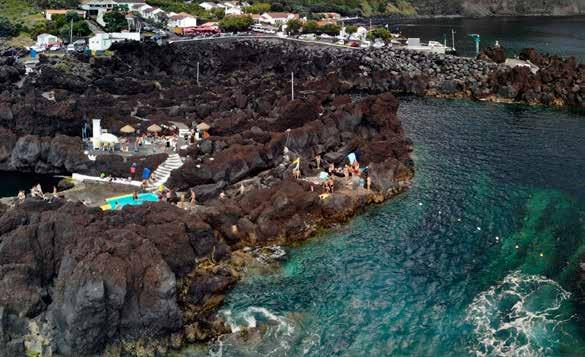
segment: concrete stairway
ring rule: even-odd
[[[180,168],[184,164],[181,158],[178,154],[174,153],[169,155],[169,156],[154,172],[155,177],[156,181],[148,186],[146,190],[152,191],[156,191],[160,186],[165,184],[170,176],[172,170]]]

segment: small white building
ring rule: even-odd
[[[197,18],[187,13],[182,12],[182,13],[177,14],[170,16],[167,24],[168,28],[172,29],[177,27],[181,28],[190,27],[196,27],[197,25]]]
[[[64,43],[61,39],[56,36],[50,34],[44,33],[37,36],[36,46],[40,48],[48,48],[52,46],[57,45],[61,46]]]
[[[89,39],[89,43],[88,46],[91,51],[104,51],[109,49],[113,43],[129,40],[132,41],[140,41],[141,37],[139,32],[123,32],[119,33],[99,33]]]
[[[207,11],[209,11],[218,7],[219,6],[215,3],[211,2],[203,2],[198,5]]]
[[[226,7],[225,10],[225,15],[241,15],[244,13],[241,7]]]
[[[297,14],[282,12],[269,12],[261,14],[258,20],[261,23],[267,23],[273,25],[282,25],[290,20],[295,19],[299,19],[299,15]]]
[[[368,29],[362,26],[358,26],[356,32],[354,33],[350,36],[350,40],[362,41],[366,39],[368,31]]]
[[[70,12],[74,12],[78,14],[78,16],[85,19],[86,17],[86,12],[82,10],[62,9],[48,9],[46,10],[45,11],[45,19],[51,21],[53,15],[65,15]]]

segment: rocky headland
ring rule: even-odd
[[[181,152],[186,163],[172,174],[167,185],[177,191],[196,191],[199,205],[187,211],[165,202],[106,212],[76,202],[27,200],[13,207],[2,207],[0,222],[0,355],[19,355],[31,350],[65,355],[118,354],[153,355],[190,343],[205,341],[230,330],[215,314],[228,290],[235,285],[250,258],[249,249],[294,243],[346,220],[371,203],[379,203],[407,189],[415,168],[410,156],[412,148],[396,115],[398,101],[392,93],[582,107],[585,89],[581,87],[585,68],[571,60],[542,56],[527,50],[523,55],[542,69],[534,74],[527,68],[510,68],[489,60],[476,60],[387,49],[366,51],[299,44],[276,40],[177,43],[163,48],[153,44],[126,43],[116,46],[113,58],[68,57],[58,60],[44,58],[35,73],[23,77],[24,67],[4,59],[0,67],[0,82],[0,169],[50,173],[107,173],[124,176],[129,164],[116,155],[101,155],[93,162],[84,155],[80,135],[84,116],[102,118],[103,126],[114,132],[127,123],[135,124],[146,118],[155,123],[170,121],[210,123],[210,138]],[[341,165],[353,151],[373,183],[370,191],[356,186],[344,178],[337,178],[333,195],[322,197],[323,189],[314,179],[327,164]],[[141,158],[145,165],[155,166],[166,158],[160,155]],[[304,179],[294,179],[292,169],[297,158]],[[290,72],[295,74],[295,99],[291,101]],[[197,62],[201,71],[200,84],[196,80]],[[317,167],[315,156],[321,155],[321,167]]]

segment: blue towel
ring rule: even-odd
[[[143,176],[142,174],[143,180],[147,180],[150,177],[151,171],[149,168],[144,168],[143,171]]]
[[[351,153],[347,156],[349,160],[351,165],[356,161],[356,157],[355,153],[351,152],[353,153]]]

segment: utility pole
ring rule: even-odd
[[[369,31],[372,31],[372,21],[370,18],[369,23]]]
[[[71,18],[70,29],[70,42],[69,42],[70,44],[74,42],[72,41],[73,33],[73,18]]]
[[[197,62],[197,72],[196,76],[197,86],[200,86],[199,78],[200,68],[200,62]]]
[[[294,72],[291,72],[291,100],[294,101]]]
[[[452,38],[452,48],[454,52],[456,50],[455,45],[455,34],[456,32],[452,29],[451,28]]]

